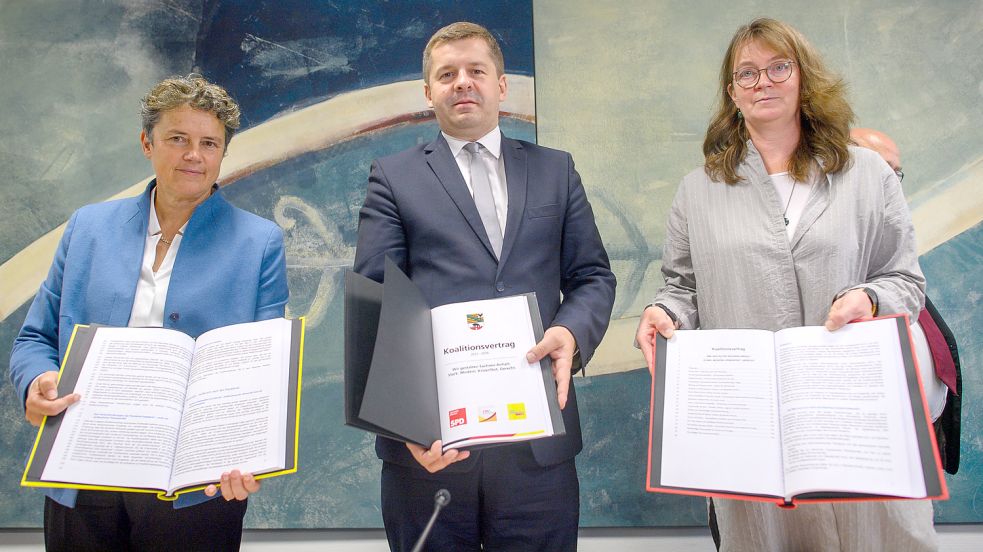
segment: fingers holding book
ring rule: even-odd
[[[430,473],[435,473],[445,468],[451,464],[468,458],[470,455],[470,451],[460,451],[456,449],[452,449],[442,452],[442,441],[439,440],[434,442],[429,449],[413,443],[405,443],[407,447],[416,461]]]
[[[53,416],[59,414],[69,406],[79,401],[81,397],[78,393],[72,393],[58,398],[57,384],[58,380],[58,371],[47,371],[38,376],[29,387],[25,403],[25,417],[33,426],[39,426],[45,416]]]
[[[215,496],[220,487],[222,496],[226,501],[237,500],[246,500],[250,495],[259,491],[261,486],[260,481],[256,479],[252,474],[248,473],[243,474],[238,470],[229,471],[222,474],[219,485],[209,485],[205,490],[206,496]]]

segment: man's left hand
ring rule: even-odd
[[[226,501],[237,500],[246,500],[250,494],[257,493],[260,489],[260,481],[254,478],[252,474],[248,473],[243,474],[238,470],[233,470],[230,472],[223,473],[220,480],[220,487],[222,496]],[[207,496],[215,496],[219,487],[213,484],[204,489]]]
[[[572,368],[573,358],[577,348],[575,338],[567,328],[560,326],[553,326],[545,331],[543,339],[527,352],[526,358],[529,363],[534,363],[547,356],[551,357],[553,374],[556,381],[558,400],[560,408],[564,408],[567,400]]]

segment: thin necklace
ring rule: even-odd
[[[792,189],[789,196],[787,203],[783,212],[783,217],[785,226],[789,226],[789,220],[787,216],[787,212],[789,208],[792,197],[795,191],[795,183],[793,179],[792,185]]]
[[[165,239],[163,234],[161,233],[160,238],[159,236],[159,241],[162,242],[168,246],[172,244],[172,241],[170,240]],[[786,226],[788,223],[786,218],[786,220]]]

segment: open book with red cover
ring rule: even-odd
[[[832,333],[820,326],[792,328],[777,331],[733,329],[677,331],[670,340],[657,336],[655,345],[647,483],[648,491],[766,501],[790,507],[795,503],[858,500],[949,498],[911,342],[907,316],[899,315],[850,324]]]

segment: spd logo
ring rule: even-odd
[[[449,423],[451,428],[467,424],[466,409],[464,408],[460,408],[456,409],[449,410]]]

